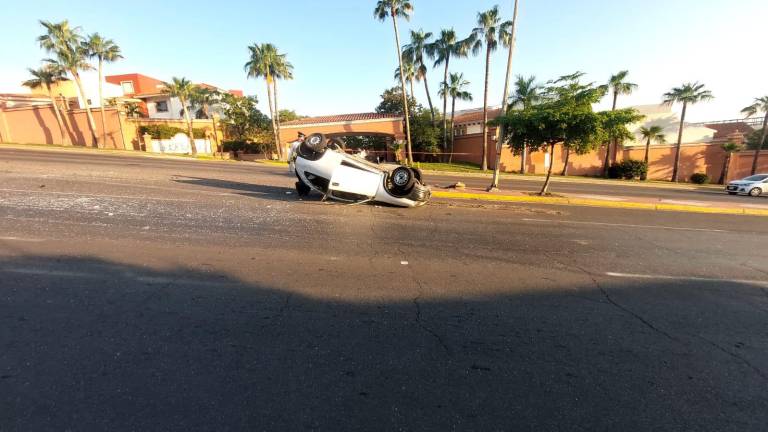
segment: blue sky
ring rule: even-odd
[[[164,80],[176,75],[258,95],[266,112],[266,93],[263,81],[247,80],[242,70],[250,43],[273,42],[295,66],[295,80],[281,85],[281,107],[312,115],[373,111],[384,88],[392,86],[396,60],[391,22],[379,23],[372,18],[375,0],[312,0],[260,1],[136,0],[129,2],[39,0],[15,3],[14,8],[5,8],[0,34],[4,42],[0,47],[0,92],[18,91],[20,81],[26,79],[26,67],[35,67],[44,56],[34,40],[42,31],[36,20],[69,20],[74,24],[114,39],[123,48],[125,59],[108,67],[108,73],[140,72]],[[586,72],[588,79],[601,83],[617,70],[630,69],[630,78],[641,86],[633,96],[622,98],[621,105],[659,103],[663,92],[686,81],[704,81],[718,99],[691,109],[690,119],[698,121],[739,117],[739,111],[755,97],[768,94],[768,57],[759,55],[759,46],[765,42],[764,17],[768,15],[768,3],[764,0],[578,0],[522,0],[514,74],[535,75],[542,81],[579,70]],[[410,22],[400,22],[403,35],[411,28],[438,32],[441,28],[454,27],[460,35],[470,34],[478,12],[499,3],[505,16],[511,17],[512,1],[474,0],[412,0],[416,10]],[[465,73],[476,100],[463,108],[482,104],[483,58],[478,57],[452,62],[452,70]],[[505,70],[505,52],[494,55],[491,73],[491,103],[500,104]],[[429,76],[434,94],[443,72],[435,70]],[[426,105],[423,87],[417,90],[417,98]]]

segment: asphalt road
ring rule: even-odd
[[[322,203],[316,197],[300,202],[291,191],[293,179],[281,170],[253,165],[2,150],[0,154],[0,431],[72,430],[262,430],[569,431],[632,430],[761,431],[768,425],[768,260],[762,251],[768,239],[768,219],[762,218],[548,206],[527,206],[436,201],[418,210]]]

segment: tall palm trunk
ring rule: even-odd
[[[720,178],[718,183],[720,184],[724,184],[727,182],[729,173],[730,164],[732,157],[733,153],[729,152],[727,152]]]
[[[274,115],[277,128],[276,129],[276,133],[277,139],[281,146],[280,150],[279,155],[282,161],[284,155],[281,138],[281,130],[280,117],[278,105],[278,89],[277,84],[278,80],[273,78],[274,96]]]
[[[608,177],[608,170],[611,164],[611,160],[612,144],[615,149],[616,154],[618,150],[618,142],[614,139],[610,139],[606,145],[606,153],[603,166],[603,177]],[[618,92],[614,91],[613,96],[612,108],[611,111],[615,111],[617,106]]]
[[[651,140],[650,136],[647,140],[645,148],[645,153],[644,160],[646,168],[646,172],[642,175],[641,180],[647,180],[649,165],[650,148],[651,144]]]
[[[757,172],[760,155],[762,149],[765,144],[766,137],[768,134],[768,111],[764,117],[762,135],[754,156],[752,168],[751,175],[755,175]]]
[[[194,133],[193,129],[193,125],[187,105],[187,102],[185,98],[180,98],[180,101],[182,104],[184,116],[187,123],[188,134],[190,141],[190,148],[192,157],[197,155],[197,151],[195,143]]]
[[[64,145],[68,138],[60,111],[50,86],[46,85],[47,92],[49,97],[52,104],[56,119],[59,127],[62,140],[62,145]]]
[[[515,48],[516,27],[519,1],[515,0],[512,24],[510,31],[510,35],[507,66],[502,104],[501,116],[505,116],[507,111],[509,98],[509,90],[512,73],[514,48]],[[494,165],[494,172],[492,182],[488,190],[491,191],[499,188],[500,166],[503,147],[503,139],[506,134],[504,126],[502,125],[497,127],[497,135],[496,158]]]
[[[99,86],[99,92],[100,108],[102,131],[102,144],[106,147],[107,137],[105,111],[104,101],[103,94],[103,61],[100,57],[98,66]],[[116,148],[115,146],[112,147]]]
[[[275,141],[275,145],[278,158],[282,159],[282,155],[281,148],[280,139],[277,128],[277,124],[275,119],[275,115],[273,101],[273,89],[271,83],[272,79],[270,75],[268,75],[266,80],[268,93],[268,101],[271,121],[273,129],[273,134]]]
[[[454,151],[455,137],[455,131],[452,129],[454,128],[455,114],[456,99],[454,96],[452,99],[451,123],[451,127],[452,131],[451,136],[451,141],[450,152],[448,160],[449,163],[452,163],[452,159]]]
[[[72,75],[78,88],[79,92],[84,104],[89,125],[95,145],[98,149],[99,145],[99,141],[96,129],[95,123],[89,103],[81,81],[80,75],[76,69],[73,69],[69,71]]]
[[[446,152],[448,151],[448,126],[447,109],[448,95],[447,93],[443,95],[443,151]],[[446,57],[444,73],[444,88],[448,88],[448,75],[449,69],[450,55],[449,53]],[[452,155],[448,156],[452,159]]]
[[[430,108],[431,118],[432,125],[435,126],[435,112],[429,88],[427,77],[426,73],[423,78],[426,93],[428,102]]]
[[[563,169],[561,173],[562,176],[567,176],[568,174],[568,166],[571,153],[571,149],[566,147],[565,152],[566,150],[564,161],[564,165]]]
[[[412,143],[411,139],[410,122],[410,116],[408,103],[408,99],[406,93],[405,73],[400,74],[401,87],[403,100],[406,129],[407,149],[407,164],[412,166],[413,162]],[[396,43],[396,49],[400,70],[401,72],[404,71],[401,50],[400,38],[397,20],[397,14],[394,7],[390,10],[394,28]]]
[[[678,138],[676,147],[672,178],[671,182],[679,182],[679,165],[681,153],[682,135],[683,137],[684,124],[687,111],[687,102],[684,102],[681,117],[679,128]]]
[[[415,96],[414,83],[412,78],[411,80],[409,80],[410,89],[411,97],[415,99]]]
[[[551,143],[549,146],[550,158],[550,162],[545,182],[539,195],[545,196],[544,195],[548,194],[549,190],[550,182],[554,164],[554,153],[555,143]]]
[[[484,94],[483,117],[483,146],[481,170],[486,172],[488,168],[487,152],[488,154],[488,101],[489,83],[490,73],[491,51],[489,46],[486,51],[486,60],[485,81]]]

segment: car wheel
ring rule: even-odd
[[[412,168],[415,178],[418,182],[423,184],[422,178],[423,180],[423,178],[421,170],[417,168]]]
[[[749,191],[749,195],[753,197],[759,197],[762,193],[762,189],[758,188],[754,188]]]
[[[306,138],[304,142],[308,148],[317,153],[322,153],[328,147],[328,143],[324,135],[317,133],[315,133]]]
[[[308,196],[311,190],[311,188],[307,185],[302,182],[303,181],[299,181],[294,184],[299,197],[304,197]]]
[[[406,192],[410,190],[413,186],[415,182],[415,177],[413,172],[410,168],[406,167],[399,167],[392,171],[391,178],[392,183],[395,188],[400,191]]]

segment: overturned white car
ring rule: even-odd
[[[394,167],[390,170],[383,166],[372,163],[358,156],[347,154],[343,149],[343,143],[337,139],[328,140],[323,134],[312,134],[303,141],[292,146],[289,158],[291,171],[297,176],[296,189],[299,196],[307,196],[313,189],[325,197],[348,203],[378,202],[401,207],[417,207],[426,204],[431,195],[430,189],[422,183],[421,172],[417,169],[401,166]]]

